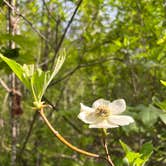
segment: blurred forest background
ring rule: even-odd
[[[15,60],[19,63],[24,64],[34,64],[41,67],[44,70],[51,70],[55,59],[56,59],[60,50],[65,48],[66,52],[66,59],[60,71],[47,90],[43,100],[52,105],[53,109],[48,109],[46,113],[48,118],[56,129],[66,138],[75,145],[92,152],[103,154],[104,152],[101,146],[100,135],[97,129],[90,129],[77,118],[80,108],[80,102],[90,106],[97,98],[103,98],[111,101],[120,98],[125,98],[127,105],[127,110],[125,113],[131,115],[135,119],[135,123],[128,126],[109,130],[108,145],[111,156],[116,166],[125,166],[125,153],[119,141],[120,139],[129,146],[134,152],[139,152],[144,143],[148,143],[153,146],[153,153],[146,165],[149,166],[166,166],[166,100],[165,87],[161,84],[160,80],[166,80],[166,0],[64,0],[0,0],[0,52],[4,55]],[[37,114],[32,108],[32,97],[20,81],[14,78],[6,64],[0,60],[0,103],[1,107],[0,112],[0,166],[74,166],[102,166],[107,165],[103,161],[92,159],[76,153],[72,151],[56,139],[44,124]],[[12,88],[17,89],[18,94],[14,95],[10,92]],[[14,99],[16,104],[15,109],[13,109]]]

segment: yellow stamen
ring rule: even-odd
[[[102,105],[98,107],[97,107],[95,111],[98,116],[107,117],[110,115],[110,110],[108,106]]]

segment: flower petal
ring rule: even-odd
[[[91,124],[90,123],[89,128],[115,128],[119,126],[114,124],[109,123],[106,119],[103,120],[101,122],[101,120],[96,123]]]
[[[94,111],[94,109],[85,105],[81,103],[80,102],[81,109],[80,110],[81,112],[86,111]]]
[[[95,109],[99,107],[100,106],[108,106],[112,103],[110,101],[102,99],[99,99],[97,100],[93,103],[92,108],[96,108]]]
[[[86,123],[91,124],[96,122],[97,120],[98,122],[98,117],[97,117],[95,112],[93,111],[94,112],[90,111],[92,112],[86,111],[82,111],[84,112],[80,112],[78,116],[79,119]]]
[[[131,116],[121,115],[122,116],[118,115],[113,115],[115,116],[110,116],[108,119],[109,123],[121,126],[126,125],[127,125],[134,122],[134,120]]]
[[[114,115],[119,114],[125,111],[126,107],[126,103],[124,99],[118,99],[116,100],[115,100],[111,103],[110,103],[109,107],[111,111],[112,114]]]

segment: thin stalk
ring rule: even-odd
[[[107,132],[104,128],[103,130],[103,144],[106,156],[106,158],[105,158],[110,166],[115,166],[112,160],[111,159],[108,149],[107,138],[106,140]]]
[[[89,152],[86,151],[78,148],[67,141],[63,136],[59,134],[59,132],[54,129],[46,117],[44,113],[44,111],[42,107],[39,111],[40,115],[48,127],[59,140],[64,144],[74,151],[75,151],[81,154],[91,157],[98,158],[102,158],[97,154],[96,154]]]

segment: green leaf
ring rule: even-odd
[[[25,72],[22,66],[14,61],[15,60],[12,60],[6,57],[1,54],[0,55],[1,59],[7,63],[12,70],[20,80],[20,82],[21,80],[23,84],[29,89],[30,89],[30,86],[28,78],[25,76]]]
[[[162,114],[161,113],[160,118],[165,125],[166,123],[166,114]]]
[[[129,45],[130,43],[129,39],[126,37],[124,37],[123,43],[125,47]]]
[[[151,142],[147,142],[144,144],[143,145],[140,151],[141,155],[142,153],[142,158],[144,161],[144,163],[148,160],[151,155],[153,151],[153,146]]]
[[[122,141],[120,139],[120,143],[124,151],[127,153],[131,151],[130,147]]]
[[[126,158],[127,158],[129,163],[132,164],[134,164],[136,159],[140,159],[141,155],[140,153],[136,153],[136,152],[131,151],[126,154]]]
[[[44,94],[47,87],[46,85],[48,84],[48,81],[50,77],[50,72],[48,71],[49,72],[44,72],[40,69],[38,68],[36,72],[32,75],[31,82],[32,91],[35,98],[35,102],[36,101],[40,102],[42,98],[42,97]]]
[[[122,45],[122,43],[118,40],[114,40],[116,41],[113,41],[115,45],[117,45],[119,47],[123,46]]]
[[[24,71],[26,76],[30,78],[32,77],[35,71],[35,69],[34,64],[30,65],[28,65],[24,64],[23,67]]]
[[[59,71],[63,64],[65,60],[66,55],[65,50],[64,50],[60,52],[60,54],[55,63],[55,66],[53,71],[46,85],[45,84],[45,89],[46,89],[55,76]]]
[[[41,100],[48,86],[56,74],[57,74],[61,67],[64,62],[65,58],[64,54],[62,53],[61,53],[56,62],[54,69],[54,70],[51,75],[50,72],[50,71],[45,72],[43,71],[39,68],[35,71],[34,69],[34,65],[24,65],[22,66],[14,61],[0,54],[0,56],[9,66],[17,76],[23,83],[26,87],[32,91],[34,97],[36,102],[41,102]]]
[[[161,38],[157,41],[158,46],[159,45],[164,44],[166,41],[166,34]]]
[[[142,166],[147,162],[153,151],[153,144],[152,146],[151,142],[148,142],[144,144],[143,145],[140,151],[141,152],[135,152],[130,149],[124,142],[120,141],[121,145],[124,150],[126,154],[125,158],[128,163],[133,166]]]
[[[138,157],[138,158],[135,159],[133,166],[143,166],[144,160]]]
[[[161,83],[165,86],[166,86],[166,81],[160,80]]]
[[[143,108],[140,113],[139,115],[141,120],[142,120],[143,124],[148,127],[152,127],[156,122],[158,118],[161,113],[161,110],[156,108],[157,107],[155,107],[151,105],[148,107],[143,107]]]
[[[152,154],[153,150],[153,146],[151,142],[145,142],[147,143],[143,144],[140,152],[142,155],[142,157],[141,157],[143,161],[142,165],[143,163],[143,165],[147,162],[149,158]]]
[[[158,108],[159,106],[162,111],[166,111],[166,100],[162,101],[159,101],[159,99],[155,97],[152,98],[154,104],[158,106]]]
[[[47,88],[52,80],[59,71],[61,67],[64,62],[65,58],[65,53],[63,50],[63,53],[62,51],[56,61],[54,69],[52,73],[49,72],[51,71],[44,72],[40,69],[38,69],[36,73],[33,76],[31,82],[31,84],[33,88],[33,92],[35,96],[35,98],[37,101],[41,101],[42,97],[44,94]]]

